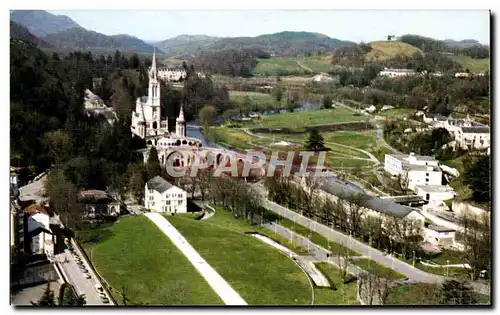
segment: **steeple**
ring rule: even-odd
[[[155,50],[155,46],[154,49],[152,62],[151,71],[151,76],[152,78],[157,79],[157,70],[156,61]]]
[[[183,105],[181,104],[179,115],[177,119],[177,121],[181,121],[184,122],[185,120],[184,118]]]

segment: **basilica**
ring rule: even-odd
[[[175,133],[169,132],[168,123],[168,118],[162,116],[161,107],[161,101],[160,84],[155,54],[153,52],[153,58],[151,67],[148,72],[149,80],[148,95],[137,98],[135,111],[132,114],[131,132],[135,135],[145,140],[148,146],[155,146],[160,154],[160,149],[165,149],[181,147],[200,147],[201,143],[198,139],[186,137],[186,125],[182,105],[181,106],[178,118],[176,120],[176,124]]]

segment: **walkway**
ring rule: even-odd
[[[361,255],[366,256],[375,261],[408,277],[410,282],[415,282],[438,283],[450,278],[429,273],[414,267],[365,244],[340,232],[334,230],[326,226],[299,214],[264,198],[263,197],[262,202],[264,207],[282,216],[303,226],[309,226],[311,230],[335,242],[360,253]],[[475,282],[470,283],[474,291],[484,294],[490,295],[490,286]],[[322,256],[323,253],[318,254]]]
[[[212,288],[219,296],[223,300],[226,305],[248,305],[235,290],[210,266],[175,228],[174,226],[170,224],[166,218],[159,213],[145,213],[144,215],[157,225],[160,229],[188,259],[192,264],[205,279]]]

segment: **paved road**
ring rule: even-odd
[[[263,199],[263,205],[268,209],[288,219],[304,226],[310,227],[310,229],[331,240],[360,253],[361,255],[366,256],[375,261],[408,277],[410,282],[416,282],[439,283],[449,278],[425,272],[421,270],[383,253],[377,249],[373,248],[350,237],[314,221],[288,209],[266,199]],[[475,291],[483,294],[490,295],[490,287],[481,283],[476,282],[472,282],[471,285]]]
[[[94,287],[95,283],[101,285],[93,270],[89,266],[84,257],[77,247],[74,245],[75,251],[82,260],[91,277],[90,279],[86,279],[84,276],[70,251],[67,249],[62,253],[56,256],[56,260],[63,261],[66,257],[69,262],[65,263],[63,262],[59,264],[62,268],[67,279],[74,287],[78,294],[84,294],[86,299],[86,305],[114,305],[114,304],[110,298],[108,304],[107,304],[102,301]]]

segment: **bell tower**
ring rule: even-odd
[[[184,117],[183,108],[182,104],[181,103],[180,112],[178,117],[176,120],[176,135],[179,137],[186,137],[186,125]]]

